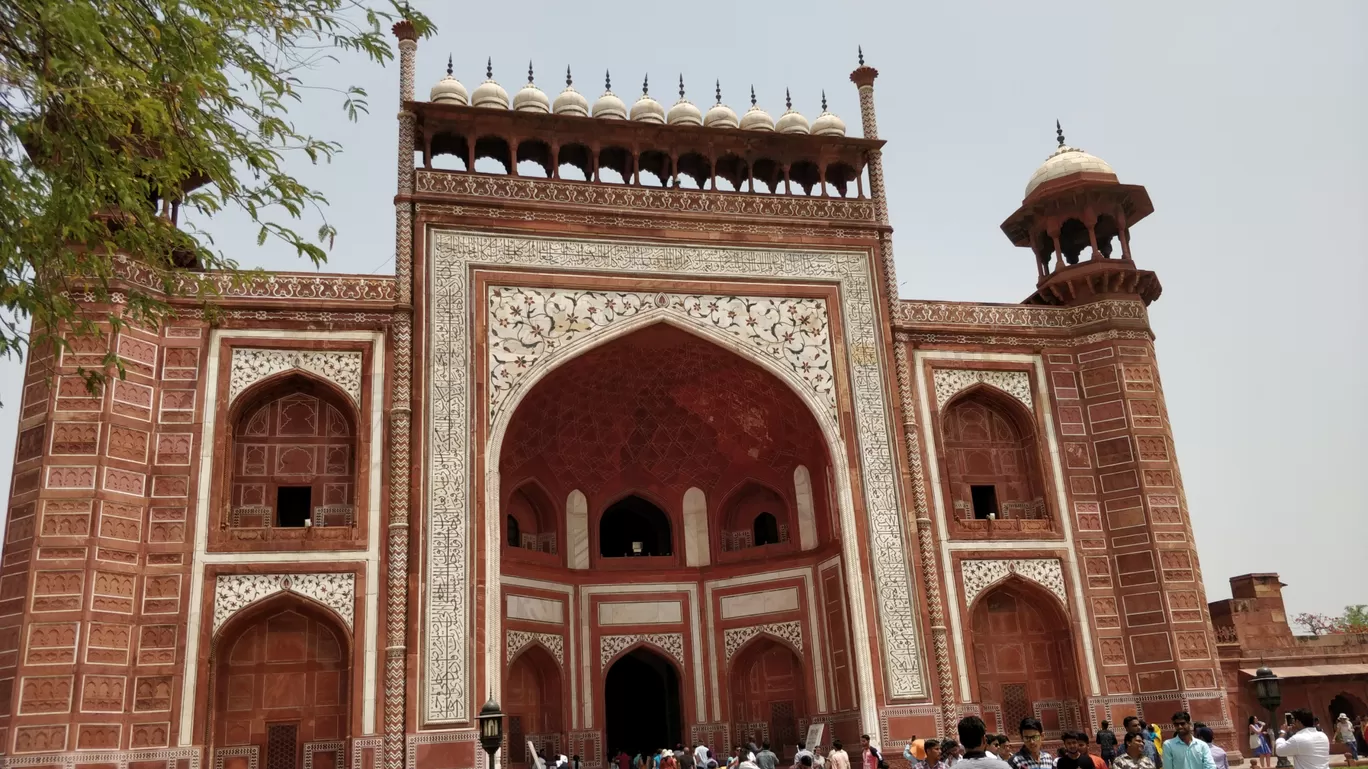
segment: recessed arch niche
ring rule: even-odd
[[[775,528],[794,532],[792,492],[797,466],[824,469],[812,475],[814,510],[822,531],[832,531],[825,469],[829,464],[824,433],[806,402],[774,374],[720,345],[666,323],[656,323],[621,335],[560,364],[536,381],[512,412],[499,450],[499,476],[506,478],[534,478],[551,499],[565,499],[574,491],[583,493],[589,513],[591,567],[615,568],[618,564],[601,549],[601,516],[620,500],[633,495],[662,511],[671,532],[670,566],[686,566],[683,500],[689,489],[699,490],[709,506],[707,537],[698,547],[717,541],[721,500],[750,481],[774,493]],[[710,559],[694,559],[699,566]]]

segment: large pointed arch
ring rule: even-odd
[[[310,596],[282,590],[243,606],[215,630],[208,646],[203,737],[205,745],[212,746],[211,756],[227,745],[254,745],[264,754],[267,734],[258,730],[267,719],[294,720],[293,738],[298,746],[330,740],[348,741],[354,732],[360,682],[355,676],[355,640],[350,625],[332,608]]]
[[[603,327],[591,329],[540,357],[513,383],[492,423],[484,451],[485,483],[485,549],[498,542],[502,526],[499,463],[508,427],[522,400],[552,371],[588,352],[650,326],[665,324],[725,349],[772,375],[793,391],[808,409],[822,433],[834,483],[842,540],[842,557],[851,617],[868,617],[862,587],[867,577],[858,545],[860,537],[850,476],[851,459],[847,454],[840,427],[830,409],[797,374],[774,359],[761,354],[724,331],[684,321],[659,309],[652,309]],[[872,719],[875,703],[869,623],[857,620],[851,627],[856,658],[858,701],[866,720]],[[503,616],[499,602],[486,602],[485,626],[486,634],[485,687],[496,697],[500,687],[499,654]],[[497,591],[502,580],[498,558],[486,558],[486,589]],[[703,665],[702,650],[695,644],[692,663],[701,670]]]

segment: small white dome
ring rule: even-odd
[[[670,109],[667,116],[667,122],[671,125],[682,125],[701,126],[703,122],[703,116],[699,108],[686,99],[682,73],[679,80],[679,99]]]
[[[1025,188],[1025,197],[1029,197],[1042,184],[1057,179],[1084,172],[1109,175],[1115,178],[1115,173],[1111,166],[1101,159],[1080,149],[1065,145],[1062,130],[1057,124],[1057,135],[1059,146],[1033,174]]]
[[[720,91],[720,80],[716,84],[716,102],[708,111],[704,117],[703,122],[705,127],[728,128],[739,128],[739,122],[736,113],[729,107],[722,103]]]
[[[524,112],[549,113],[550,109],[550,99],[534,83],[532,64],[529,61],[529,79],[526,85],[515,94],[513,101],[513,110]]]
[[[825,136],[846,136],[846,125],[842,119],[828,111],[824,91],[822,97],[822,111],[811,126],[811,134]]]
[[[430,101],[434,103],[451,103],[463,105],[468,105],[469,101],[466,89],[462,83],[453,76],[452,61],[450,56],[449,58],[446,76],[431,88],[430,95]]]
[[[507,92],[496,82],[492,78],[492,60],[488,60],[487,65],[487,79],[476,88],[471,96],[471,106],[500,109],[509,109],[509,98]]]
[[[595,102],[592,109],[592,116],[596,118],[613,119],[628,119],[626,104],[611,91],[610,77],[605,75],[605,91]]]
[[[810,132],[809,122],[804,116],[793,109],[790,94],[786,89],[786,112],[782,114],[776,123],[774,129],[780,133],[797,133],[806,134]]]
[[[589,105],[586,98],[572,87],[571,69],[567,66],[566,87],[555,99],[552,110],[556,114],[571,115],[585,117],[589,116]]]
[[[648,79],[644,79],[642,96],[632,105],[629,118],[633,121],[660,124],[665,122],[665,111],[661,104],[651,97],[648,92]]]
[[[770,131],[774,130],[774,122],[772,117],[765,111],[757,106],[755,93],[752,86],[751,93],[751,107],[740,119],[740,128],[747,130],[755,130]]]

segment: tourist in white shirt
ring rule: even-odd
[[[1276,755],[1290,758],[1295,769],[1328,769],[1330,744],[1328,736],[1314,727],[1315,717],[1309,710],[1299,709],[1291,712],[1292,720],[1287,723],[1276,742]]]

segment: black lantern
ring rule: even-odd
[[[1272,714],[1281,705],[1280,680],[1272,670],[1266,666],[1258,669],[1252,681],[1258,703]]]
[[[480,742],[489,756],[492,765],[494,754],[500,749],[503,737],[503,723],[504,715],[501,711],[498,703],[491,698],[482,708],[478,717],[480,732]]]
[[[1275,728],[1277,724],[1276,711],[1281,703],[1280,679],[1268,666],[1261,666],[1256,672],[1255,676],[1252,680],[1255,690],[1256,699],[1269,713],[1269,725]],[[1282,769],[1293,766],[1286,757],[1277,754],[1276,737],[1270,747],[1277,758],[1277,768]]]

